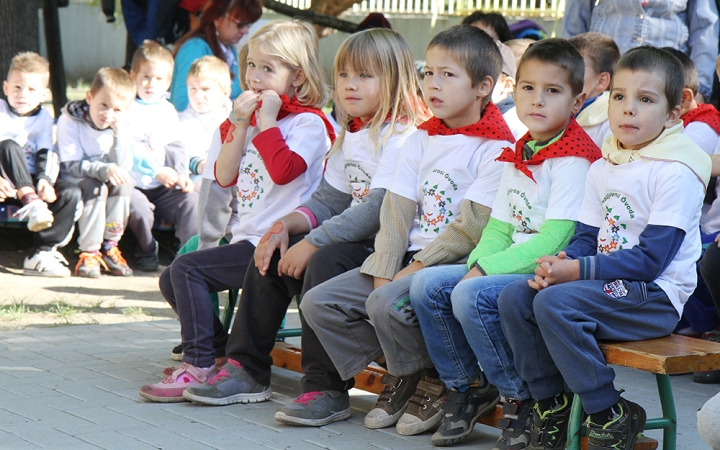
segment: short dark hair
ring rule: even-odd
[[[476,86],[487,76],[492,77],[494,83],[497,82],[502,66],[502,56],[494,40],[484,31],[470,25],[457,25],[442,31],[433,37],[427,48],[439,47],[448,51],[465,70],[471,78],[472,86]]]
[[[668,101],[669,112],[675,107],[680,104],[685,83],[684,78],[684,72],[682,64],[678,58],[666,51],[650,46],[642,46],[628,50],[620,59],[616,67],[616,73],[622,70],[637,71],[643,71],[660,75],[663,79],[665,84],[665,95]]]
[[[523,67],[528,61],[535,60],[556,65],[565,71],[573,96],[577,96],[583,92],[585,66],[583,58],[576,48],[565,39],[557,38],[549,38],[531,44],[523,55],[517,68],[517,76],[516,81],[520,81],[520,74]]]
[[[462,24],[465,25],[471,25],[476,22],[483,22],[495,30],[499,40],[503,42],[513,39],[513,35],[505,18],[501,14],[492,12],[488,13],[478,10],[463,19]]]
[[[581,54],[590,60],[592,68],[597,74],[606,73],[613,75],[615,67],[620,57],[620,53],[617,45],[613,39],[600,33],[588,32],[574,36],[568,40]]]
[[[684,67],[684,87],[692,90],[693,96],[697,95],[700,86],[699,82],[698,73],[696,66],[689,56],[682,52],[671,47],[663,47],[662,50],[667,51],[678,59]]]

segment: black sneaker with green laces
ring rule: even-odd
[[[588,450],[632,450],[638,436],[644,429],[646,418],[646,411],[639,405],[629,401],[621,397],[617,403],[611,407],[612,415],[605,423],[596,423],[601,421],[593,418],[594,414],[591,414],[587,422]]]
[[[532,426],[530,432],[531,441],[527,449],[534,450],[548,450],[561,449],[565,448],[567,437],[568,424],[572,405],[572,395],[564,392],[554,399],[551,406],[545,409],[541,407],[540,402],[536,403],[532,412]]]

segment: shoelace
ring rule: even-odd
[[[310,391],[312,392],[308,392],[304,393],[297,398],[294,402],[304,404],[302,405],[308,406],[308,405],[310,401],[314,401],[317,397],[323,395],[322,392],[318,391]]]
[[[219,370],[216,374],[208,380],[208,383],[214,387],[214,382],[230,377],[229,371],[223,367],[223,368]],[[237,368],[242,368],[242,366],[239,362],[229,359],[226,365],[231,364]]]
[[[14,215],[20,221],[24,220],[34,209],[42,206],[43,202],[39,199],[35,199],[28,203],[18,210]]]
[[[77,276],[80,266],[84,265],[88,267],[102,266],[105,270],[109,270],[108,265],[104,262],[99,254],[92,253],[86,252],[82,252],[79,256],[79,260],[74,271]]]
[[[117,247],[113,247],[105,254],[116,264],[126,266],[127,264],[126,260],[124,258]]]

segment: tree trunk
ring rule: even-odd
[[[287,16],[301,18],[306,20],[314,24],[319,36],[329,35],[328,28],[349,33],[355,32],[357,24],[336,18],[338,15],[362,0],[312,0],[310,9],[306,10],[302,10],[279,2],[274,0],[263,0],[264,7]]]
[[[5,80],[12,57],[19,52],[26,51],[39,52],[39,35],[38,4],[37,0],[0,0],[0,76]]]

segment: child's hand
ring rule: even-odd
[[[198,173],[198,174],[202,175],[204,172],[206,164],[206,160],[204,160],[199,163],[198,164],[196,169]]]
[[[186,175],[182,175],[178,177],[177,186],[180,187],[181,191],[184,193],[190,193],[194,191],[194,184],[192,180],[187,176]]]
[[[36,192],[39,198],[47,203],[54,203],[57,199],[56,193],[54,189],[46,179],[42,178],[37,182],[36,188]]]
[[[282,220],[274,223],[261,239],[254,253],[254,258],[255,264],[262,276],[266,276],[272,256],[276,249],[280,249],[280,255],[282,259],[289,248],[289,239],[288,228]]]
[[[113,133],[116,137],[120,133],[121,129],[123,129],[125,125],[125,111],[119,112],[114,112],[113,120],[110,125],[113,131]]]
[[[178,183],[179,177],[176,171],[169,167],[162,167],[158,172],[155,177],[163,186],[169,189],[173,187]]]
[[[423,263],[419,261],[414,261],[408,265],[399,272],[393,277],[393,281],[415,273],[424,268],[425,267]]]
[[[478,268],[473,266],[468,272],[461,280],[462,281],[472,278],[483,276],[483,274]]]
[[[235,117],[235,123],[238,124],[238,121],[245,121],[249,127],[249,121],[253,113],[257,110],[260,97],[257,93],[251,90],[247,90],[237,97],[233,104],[233,108]]]
[[[16,190],[11,186],[10,182],[1,177],[0,178],[0,202],[4,201],[8,198],[16,198]]]
[[[286,275],[297,279],[301,279],[304,272],[311,257],[319,248],[309,243],[307,240],[303,239],[291,247],[281,258],[278,264],[278,272],[279,276]]]
[[[108,180],[113,186],[117,186],[129,182],[131,179],[129,172],[123,168],[113,163],[108,170]]]
[[[720,234],[718,234],[715,239],[715,241],[718,245],[719,249],[720,247]]]
[[[383,278],[375,277],[374,278],[374,289],[377,289],[391,282],[393,280]]]
[[[277,126],[277,116],[282,104],[282,101],[277,93],[271,90],[264,90],[260,96],[260,101],[263,103],[259,110],[258,119],[261,130],[265,130]]]
[[[545,256],[540,258],[536,261],[538,265],[535,270],[535,279],[529,281],[531,287],[540,290],[549,286],[577,280],[580,278],[580,266],[579,261],[573,260],[568,260],[565,252],[561,251],[557,256]]]

